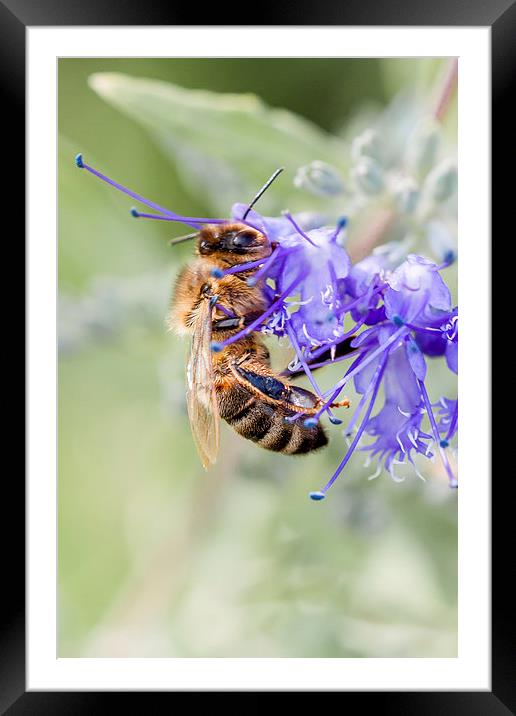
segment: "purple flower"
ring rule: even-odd
[[[418,453],[426,457],[431,457],[430,447],[431,435],[420,430],[425,408],[415,373],[411,370],[405,344],[390,350],[383,379],[385,402],[383,407],[377,415],[369,419],[364,428],[365,433],[376,438],[374,442],[359,448],[370,453],[370,460],[377,459],[377,469],[370,479],[379,475],[382,465],[396,482],[404,479],[396,476],[394,466],[409,461],[418,475],[422,477],[415,466],[412,453]],[[359,381],[360,374],[354,379],[358,392],[365,392],[366,387],[360,384],[364,381]]]
[[[397,318],[404,322],[423,327],[438,320],[443,320],[451,310],[451,298],[449,290],[440,275],[438,266],[425,258],[411,254],[387,279],[389,288],[385,293],[384,299],[387,317],[393,320]]]
[[[349,271],[351,264],[348,254],[336,241],[338,233],[335,228],[319,228],[307,232],[302,238],[303,243],[288,241],[293,248],[289,251],[285,243],[280,241],[280,248],[285,246],[285,254],[281,274],[276,281],[279,291],[297,276],[301,277],[298,287],[299,293],[299,309],[291,316],[291,323],[301,346],[309,350],[332,343],[344,333],[342,317],[346,310],[346,298],[344,280]]]
[[[452,311],[437,321],[435,326],[430,325],[423,329],[417,329],[415,339],[417,344],[423,353],[431,357],[445,356],[447,364],[450,370],[457,374],[458,372],[458,319],[457,306]]]
[[[349,256],[337,239],[346,222],[342,220],[334,227],[321,226],[321,218],[307,213],[294,216],[286,212],[280,217],[264,217],[244,204],[233,205],[231,219],[210,219],[180,216],[145,199],[109,179],[84,163],[80,154],[76,164],[159,213],[142,214],[133,209],[134,216],[186,223],[198,230],[203,224],[241,221],[263,233],[269,240],[272,250],[269,258],[232,267],[221,274],[253,270],[250,286],[262,279],[266,309],[255,321],[213,348],[219,350],[254,331],[288,337],[296,356],[288,368],[293,372],[304,371],[322,402],[318,413],[304,420],[307,426],[327,414],[333,423],[342,423],[330,410],[352,378],[360,399],[346,429],[350,444],[341,462],[328,482],[321,490],[309,494],[313,500],[322,500],[356,450],[367,453],[367,464],[376,463],[375,478],[384,468],[396,482],[402,478],[394,471],[397,464],[409,465],[421,477],[414,458],[433,458],[433,452],[438,452],[452,488],[458,485],[448,460],[447,449],[457,430],[458,404],[456,399],[442,398],[432,405],[426,386],[427,359],[445,358],[448,368],[457,374],[458,330],[458,313],[451,303],[450,292],[440,273],[446,265],[438,266],[427,258],[412,254],[397,266],[388,252],[378,251],[352,266]],[[352,361],[342,377],[328,390],[322,392],[313,376],[315,369],[344,360]],[[382,408],[376,406],[382,386],[384,398]]]
[[[346,280],[346,289],[349,295],[355,299],[355,305],[351,310],[351,316],[357,322],[363,319],[364,325],[373,325],[385,319],[385,307],[380,293],[385,286],[385,277],[390,265],[388,257],[384,254],[376,252],[368,256],[352,266],[349,275]]]
[[[404,263],[387,279],[390,288],[384,293],[386,316],[396,322],[407,324],[415,330],[415,343],[422,353],[433,357],[445,355],[448,366],[453,372],[458,373],[457,357],[458,345],[458,315],[457,308],[452,309],[450,293],[440,274],[438,265],[420,256],[409,255]]]
[[[395,480],[394,465],[407,462],[420,474],[414,463],[413,453],[432,458],[431,445],[436,443],[451,486],[457,486],[445,450],[450,441],[441,439],[441,430],[436,422],[425,384],[427,368],[425,358],[415,337],[433,328],[435,323],[447,318],[446,329],[440,330],[440,339],[456,345],[456,311],[451,312],[450,295],[436,265],[424,258],[412,255],[385,279],[386,283],[382,292],[386,319],[360,333],[352,344],[359,352],[352,366],[329,394],[327,404],[335,401],[346,384],[353,376],[357,392],[363,396],[347,429],[354,428],[365,405],[369,402],[354,439],[337,470],[324,488],[312,494],[312,499],[322,499],[344,468],[363,437],[369,435],[375,438],[374,442],[358,448],[369,452],[369,461],[377,459],[376,477],[383,466]],[[371,417],[380,382],[384,385],[385,403],[380,412]],[[425,415],[429,425],[429,432],[423,432],[421,427]]]
[[[295,299],[290,302],[288,317],[301,347],[309,349],[333,342],[343,334],[339,319],[345,310],[345,279],[351,267],[351,261],[345,249],[336,242],[345,222],[340,222],[337,227],[325,227],[309,228],[314,219],[306,214],[294,217],[287,212],[281,218],[263,217],[254,211],[247,213],[248,222],[267,236],[272,244],[276,246],[273,261],[255,274],[251,280],[255,283],[262,275],[275,280],[276,293],[282,294],[287,287],[294,285]],[[264,330],[281,335],[277,325],[284,325],[284,307],[280,307],[278,312],[269,321]],[[235,204],[232,209],[232,215],[235,220],[241,220],[248,208],[243,204]],[[281,320],[277,314],[282,314]]]

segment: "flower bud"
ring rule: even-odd
[[[319,196],[335,196],[344,193],[345,187],[339,172],[332,166],[324,162],[316,160],[305,166],[299,168],[294,179],[294,184],[297,188],[301,188]]]
[[[381,167],[377,161],[369,157],[363,156],[358,162],[353,169],[352,174],[354,179],[361,190],[368,195],[374,195],[380,193],[384,187],[384,182],[383,173]]]
[[[381,152],[377,133],[375,130],[368,128],[353,140],[351,147],[351,152],[352,158],[356,163],[363,157],[369,157],[379,161]]]
[[[408,214],[412,214],[415,210],[419,200],[420,194],[419,188],[416,182],[409,177],[405,177],[401,176],[393,180],[392,185],[392,193],[397,206],[400,212]]]
[[[419,177],[425,176],[430,170],[435,163],[440,143],[441,137],[439,124],[434,120],[426,120],[417,126],[408,143],[406,160],[409,169],[413,171]]]
[[[457,188],[457,169],[455,163],[449,159],[445,159],[436,166],[427,176],[425,182],[424,189],[427,196],[437,202],[443,202],[452,196],[455,192]]]

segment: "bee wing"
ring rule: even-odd
[[[187,376],[187,388],[186,393],[188,413],[193,437],[203,466],[206,469],[216,461],[219,448],[219,424],[220,420],[214,384],[211,343],[211,332],[212,312],[209,300],[204,300],[201,305],[191,344],[191,348],[186,370]]]

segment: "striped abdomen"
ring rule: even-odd
[[[304,427],[302,420],[291,422],[285,422],[285,417],[295,415],[281,403],[276,406],[262,400],[255,394],[235,382],[233,385],[217,392],[220,416],[239,434],[266,449],[287,454],[299,454],[306,453],[326,445],[328,440],[322,427],[318,425],[312,428]]]

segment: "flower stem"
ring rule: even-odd
[[[453,94],[457,87],[458,71],[458,58],[452,58],[449,63],[443,80],[439,88],[437,95],[437,99],[433,113],[434,118],[440,122],[442,122],[447,111]]]
[[[381,243],[385,235],[395,220],[396,215],[393,209],[381,208],[368,224],[367,228],[361,237],[357,238],[349,247],[349,254],[353,263],[356,263],[369,255],[375,247]]]

